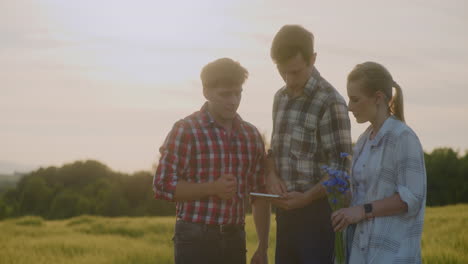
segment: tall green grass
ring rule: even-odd
[[[468,263],[468,205],[456,205],[452,206],[427,208],[426,213],[422,244],[423,262],[428,263],[435,264]]]
[[[105,218],[105,217],[83,216],[66,220],[56,221],[46,221],[38,217],[27,217],[5,220],[0,222],[0,263],[4,264],[43,263],[65,263],[76,264],[87,263],[137,264],[156,263],[160,264],[173,263],[173,246],[172,242],[174,217]],[[466,229],[468,225],[468,205],[447,206],[427,209],[423,238],[423,263],[468,263],[468,233]],[[249,260],[255,250],[257,242],[252,217],[248,216],[246,225],[248,256]],[[269,252],[270,263],[274,263],[275,231],[275,221],[272,215]]]

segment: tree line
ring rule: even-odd
[[[17,217],[27,215],[37,215],[47,219],[62,219],[85,214],[104,216],[155,216],[174,215],[175,207],[173,203],[154,199],[152,184],[153,172],[144,171],[128,174],[113,171],[105,165],[97,161],[89,160],[87,161],[79,161],[59,167],[41,168],[25,175],[17,182],[16,186],[0,193],[0,219],[10,217]],[[425,158],[427,173],[427,206],[440,206],[461,203],[468,203],[468,152],[463,156],[449,148],[440,148],[425,154]]]
[[[105,216],[154,216],[171,215],[175,213],[174,205],[164,201],[154,200],[152,188],[152,173],[145,171],[129,174],[122,173],[113,171],[105,165],[97,161],[90,160],[86,161],[78,161],[71,164],[67,164],[59,168],[55,167],[42,168],[27,174],[20,179],[14,189],[10,189],[0,196],[0,218],[30,215],[37,215],[47,219],[62,219],[85,214]]]

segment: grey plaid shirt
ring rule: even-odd
[[[350,123],[346,103],[343,98],[333,86],[320,76],[319,72],[314,68],[312,75],[306,84],[302,95],[291,99],[286,92],[286,87],[281,88],[275,95],[273,107],[273,130],[271,144],[271,155],[273,156],[278,174],[286,183],[288,191],[297,191],[304,192],[320,181],[322,177],[321,166],[326,165],[334,169],[349,169],[349,162],[344,163],[344,159],[340,158],[340,152],[350,153],[351,149]]]

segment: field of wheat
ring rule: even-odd
[[[28,263],[43,264],[59,263],[82,264],[87,263],[104,264],[120,264],[173,263],[173,253],[172,240],[174,217],[108,218],[102,217],[84,216],[58,221],[47,221],[40,218],[33,216],[0,221],[0,264],[24,264]],[[468,204],[433,208],[427,208],[422,244],[423,252],[423,262],[428,264],[443,263],[468,263]],[[254,251],[256,246],[256,237],[252,217],[248,215],[246,228],[247,236],[248,259]],[[275,243],[275,223],[273,215],[270,236],[270,246],[269,253],[270,263],[274,263],[273,259]]]

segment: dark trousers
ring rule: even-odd
[[[175,227],[174,243],[175,259],[175,264],[218,264],[222,263],[231,264],[246,264],[246,251],[245,232],[243,227],[232,227],[222,228],[216,225],[208,225],[186,222],[178,220]]]
[[[334,238],[334,234],[331,223],[331,209],[326,198],[314,202],[302,208],[291,210],[276,209],[277,232],[275,262],[277,264],[322,264],[333,263]]]

